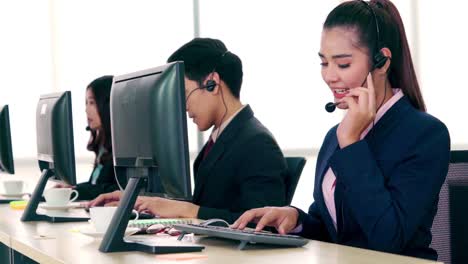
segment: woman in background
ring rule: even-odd
[[[95,153],[94,167],[89,180],[72,187],[78,191],[80,200],[91,200],[101,194],[111,192],[119,189],[119,185],[116,181],[113,165],[110,114],[110,96],[113,76],[107,75],[96,79],[87,86],[86,93],[86,112],[88,125],[85,130],[90,131],[90,137],[88,142],[87,149]],[[58,187],[69,187],[62,184]]]

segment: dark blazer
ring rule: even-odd
[[[199,206],[198,219],[220,218],[232,223],[246,210],[259,207],[270,206],[281,206],[286,204],[285,178],[287,166],[281,150],[270,132],[255,118],[250,106],[246,106],[233,119],[223,131],[204,160],[202,158],[206,145],[195,160],[194,167],[194,176],[195,186],[193,198],[193,202]]]
[[[382,117],[364,139],[342,149],[339,148],[336,133],[337,125],[329,131],[320,150],[317,162],[314,192],[314,203],[310,206],[308,215],[300,210],[299,222],[304,226],[301,235],[310,238],[358,247],[436,260],[437,252],[429,247],[432,237],[430,229],[437,210],[438,196],[448,170],[450,151],[450,140],[448,130],[444,124],[429,114],[416,110],[404,96]],[[337,231],[335,229],[325,204],[321,186],[326,171],[330,166],[337,179],[335,194],[335,202],[337,217]]]
[[[79,195],[78,200],[91,200],[95,198],[101,194],[112,192],[119,189],[115,179],[114,169],[112,159],[104,162],[98,178],[94,186],[91,182],[91,176],[88,182],[84,182],[76,185],[75,189],[78,191]],[[119,177],[119,182],[123,188],[125,188],[126,182],[125,176],[121,180]],[[92,175],[95,170],[90,174]]]

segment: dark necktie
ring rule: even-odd
[[[205,159],[212,148],[214,144],[214,142],[211,137],[210,135],[210,138],[204,150],[203,156],[203,160]]]

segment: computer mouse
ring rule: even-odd
[[[182,232],[178,230],[175,228],[171,228],[167,231],[165,232],[171,236],[179,236]]]
[[[154,234],[159,233],[165,230],[166,228],[166,226],[162,224],[154,224],[152,225],[148,227],[147,226],[146,233],[150,234]]]
[[[143,212],[139,212],[139,216],[138,219],[152,219],[156,217],[152,214],[148,212],[144,211]],[[135,217],[133,213],[132,214],[132,218],[134,218]]]

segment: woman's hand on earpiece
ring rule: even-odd
[[[345,116],[339,125],[337,131],[337,138],[341,149],[360,140],[360,136],[365,129],[371,124],[375,117],[376,113],[376,104],[375,91],[371,73],[369,73],[367,77],[367,88],[363,87],[352,88],[349,93],[341,100],[347,103],[348,106],[348,110]]]

